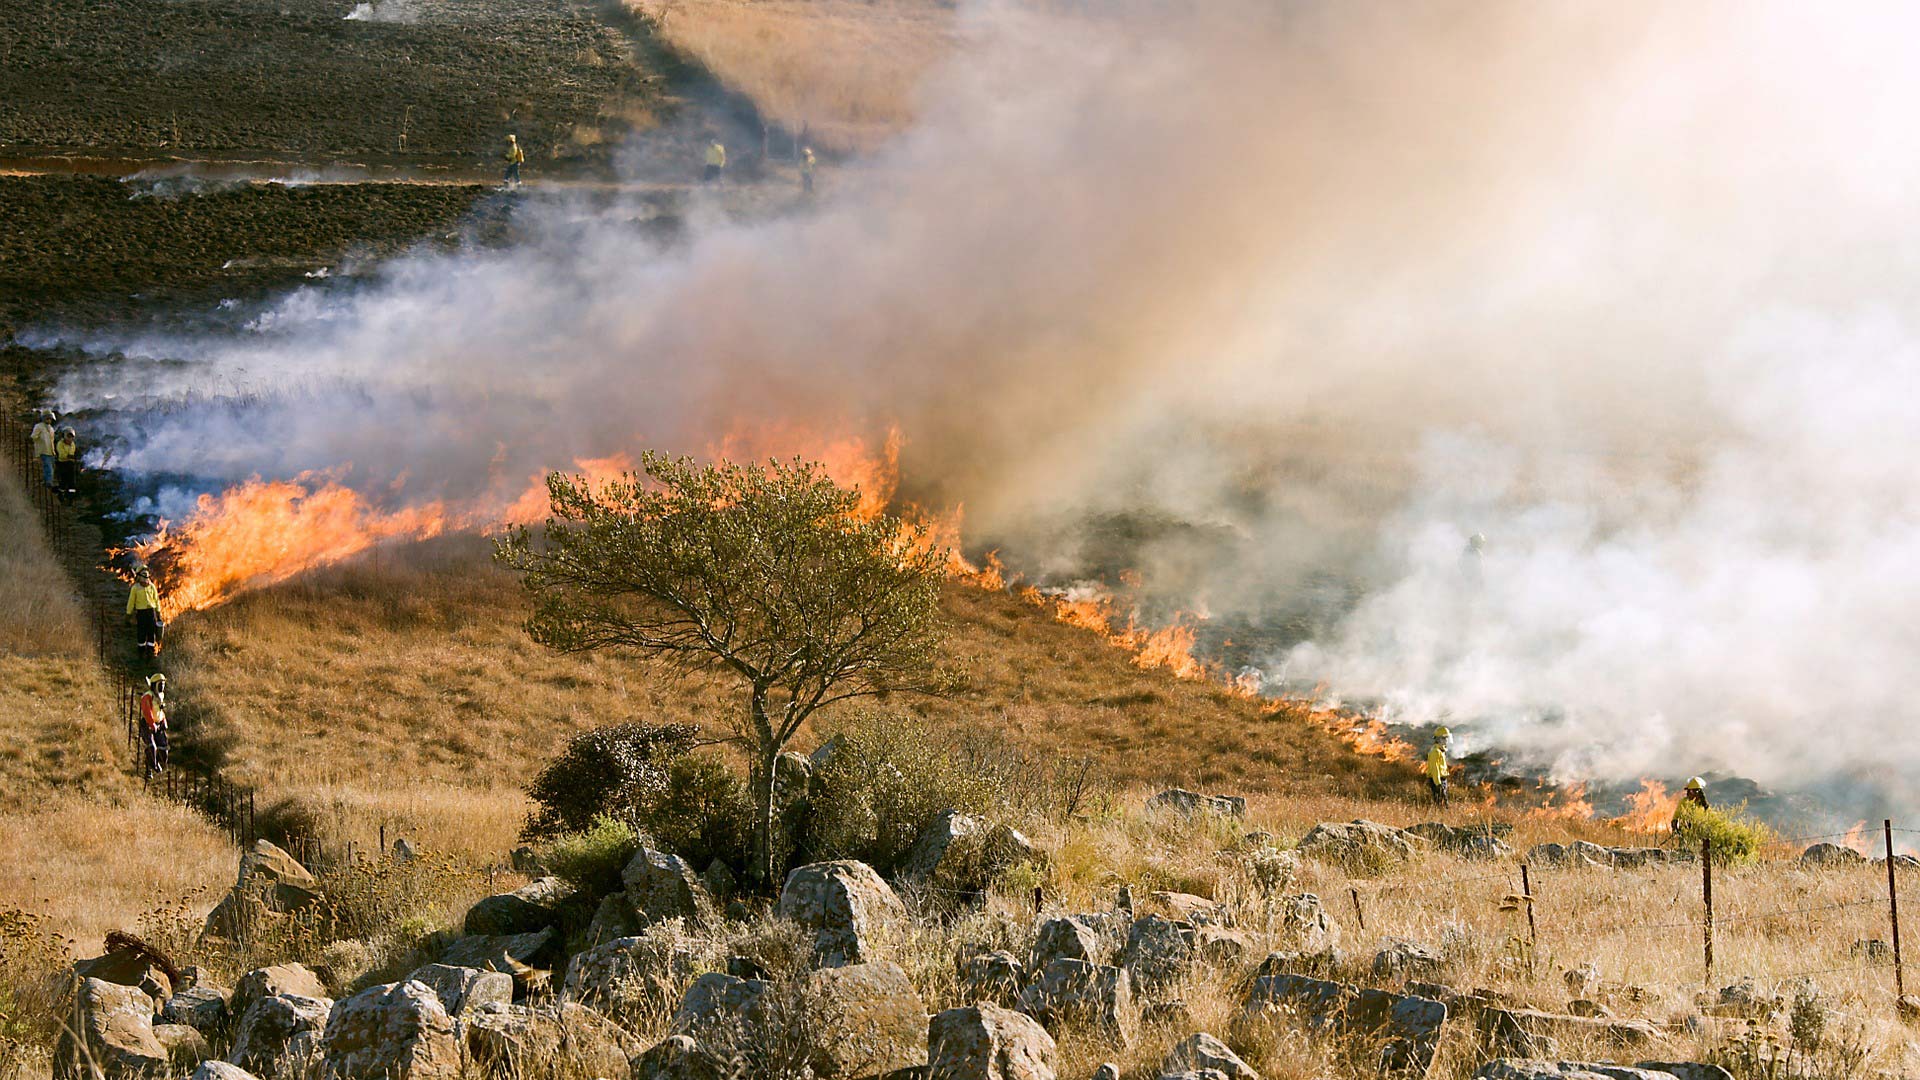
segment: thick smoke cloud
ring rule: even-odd
[[[408,257],[369,288],[296,292],[240,336],[119,338],[138,359],[77,375],[62,391],[72,405],[196,395],[191,406],[141,414],[119,465],[208,484],[329,467],[381,499],[511,499],[537,470],[649,446],[698,451],[739,430],[905,431],[907,480],[928,501],[966,504],[970,538],[1003,545],[1029,573],[1071,572],[1090,560],[1089,521],[1173,522],[1130,549],[1149,585],[1183,604],[1255,622],[1331,578],[1360,599],[1322,615],[1263,659],[1288,682],[1385,700],[1410,717],[1450,716],[1473,745],[1495,745],[1573,777],[1725,770],[1784,785],[1920,766],[1901,662],[1920,641],[1919,496],[1912,193],[1920,188],[1920,132],[1907,118],[1920,81],[1905,52],[1920,17],[1900,5],[1511,3],[1139,3],[1075,12],[990,2],[961,7],[963,54],[928,83],[921,124],[804,213],[743,224],[697,208],[687,244],[663,249],[626,206],[544,205],[537,240],[510,251]],[[1489,537],[1477,562],[1461,554],[1472,532]]]

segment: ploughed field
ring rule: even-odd
[[[506,132],[518,132],[531,161],[583,155],[615,129],[647,117],[659,94],[624,29],[581,0],[388,0],[358,5],[350,0],[18,0],[0,7],[0,157],[65,153],[207,157],[270,155],[322,160],[348,155],[427,160],[498,158]],[[357,6],[373,17],[348,19]]]

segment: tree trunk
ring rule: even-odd
[[[751,702],[759,762],[753,778],[757,817],[754,831],[751,876],[758,879],[762,891],[769,895],[774,893],[778,884],[774,880],[774,828],[777,761],[781,748],[767,713],[765,691],[757,687],[753,691]]]

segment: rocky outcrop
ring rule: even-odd
[[[200,1062],[191,1075],[190,1080],[259,1080],[250,1072],[220,1060],[208,1060]]]
[[[1243,818],[1247,809],[1244,797],[1205,794],[1178,788],[1164,791],[1147,800],[1146,806],[1149,811],[1168,811],[1190,816],[1201,814],[1211,814],[1224,817]]]
[[[630,1070],[629,1062],[641,1052],[643,1046],[612,1022],[589,1008],[568,1003],[557,1006],[537,1009],[526,1006],[491,1004],[470,1013],[462,1023],[468,1059],[486,1072],[508,1078],[530,1075],[586,1076],[614,1080],[626,1080]]]
[[[1332,921],[1318,896],[1310,893],[1300,893],[1285,898],[1279,906],[1279,937],[1276,950],[1311,955],[1331,953],[1337,948],[1341,937],[1338,924]]]
[[[816,970],[805,978],[804,999],[814,1021],[808,1028],[815,1035],[809,1062],[818,1077],[869,1076],[927,1064],[927,1013],[922,999],[903,969],[892,963],[883,961]]]
[[[1549,1013],[1525,1008],[1485,1008],[1478,1018],[1478,1032],[1490,1052],[1521,1058],[1544,1058],[1555,1052],[1559,1040],[1564,1039],[1587,1045],[1603,1044],[1624,1047],[1649,1045],[1658,1039],[1658,1030],[1648,1022]]]
[[[1814,844],[1803,851],[1798,860],[1801,866],[1822,869],[1849,868],[1868,865],[1868,857],[1849,847],[1824,842]]]
[[[82,976],[74,982],[71,1014],[64,1018],[55,1053],[54,1072],[59,1079],[89,1077],[96,1068],[107,1080],[163,1073],[170,1065],[167,1049],[153,1033],[154,1000],[142,988]]]
[[[764,980],[743,978],[721,973],[707,973],[694,980],[685,993],[671,1023],[671,1031],[680,1034],[691,1034],[710,1029],[716,1024],[737,1020],[743,1021],[768,986]]]
[[[463,1055],[454,1022],[434,990],[421,982],[375,985],[336,1004],[322,1040],[322,1069],[328,1080],[448,1080],[458,1075]]]
[[[661,921],[678,918],[695,924],[712,919],[715,913],[713,901],[697,871],[677,855],[662,852],[643,846],[626,865],[622,874],[627,902],[643,927]]]
[[[557,879],[549,877],[537,880],[519,889],[486,897],[469,908],[464,919],[464,931],[471,935],[511,935],[537,932],[557,924],[559,915],[555,905],[566,897],[567,887]]]
[[[1045,920],[1038,929],[1032,949],[1031,968],[1036,971],[1043,969],[1053,961],[1059,959],[1070,959],[1091,962],[1101,962],[1105,954],[1099,934],[1082,919],[1075,916],[1061,916]]]
[[[300,963],[287,963],[251,970],[235,983],[229,1002],[230,1014],[236,1021],[244,1017],[255,1001],[270,997],[293,995],[307,998],[322,999],[327,998],[327,988],[317,973]]]
[[[176,1071],[184,1071],[193,1068],[213,1055],[208,1037],[197,1029],[186,1024],[154,1024],[152,1028],[155,1039],[165,1048],[169,1060]]]
[[[962,999],[972,1002],[987,1002],[1007,1008],[1014,1007],[1026,980],[1026,969],[1018,957],[1007,951],[994,951],[968,957],[958,964],[958,981]]]
[[[731,1080],[735,1070],[725,1069],[707,1053],[693,1037],[682,1034],[669,1036],[634,1059],[631,1064],[631,1080]]]
[[[1444,966],[1444,958],[1439,952],[1422,944],[1401,940],[1393,940],[1375,954],[1371,970],[1375,978],[1385,980],[1396,978],[1429,978],[1439,973]]]
[[[929,1080],[1055,1080],[1056,1043],[1043,1027],[1028,1016],[984,1003],[973,1006],[947,1010],[933,1016],[927,1027],[927,1063]]]
[[[256,922],[299,911],[319,899],[318,884],[313,874],[289,854],[266,840],[259,840],[241,858],[235,885],[208,916],[203,932],[216,937],[235,939],[244,938]]]
[[[1533,865],[1559,869],[1583,868],[1631,869],[1693,861],[1693,852],[1678,849],[1650,848],[1605,847],[1585,841],[1575,841],[1565,845],[1554,843],[1540,844],[1528,849],[1525,860]]]
[[[438,961],[446,965],[507,973],[514,978],[516,998],[546,987],[549,981],[551,966],[559,954],[559,937],[551,927],[532,934],[508,935],[475,935],[456,939],[442,953]]]
[[[971,860],[977,862],[984,846],[986,824],[975,817],[950,809],[938,815],[924,827],[901,862],[897,876],[902,884],[922,887],[937,883],[942,887],[964,888],[977,886],[971,879],[973,868],[960,865]]]
[[[1228,1047],[1212,1035],[1203,1032],[1195,1034],[1175,1045],[1163,1061],[1161,1071],[1163,1075],[1211,1071],[1228,1080],[1261,1080],[1259,1073],[1241,1059]]]
[[[1515,1059],[1500,1059],[1488,1063],[1474,1074],[1476,1080],[1732,1080],[1731,1074],[1717,1066],[1697,1064],[1643,1063],[1633,1066],[1624,1065]]]
[[[662,1008],[671,1002],[685,980],[694,974],[696,959],[694,944],[674,935],[640,936],[617,939],[576,954],[569,964],[564,983],[564,997],[615,1016],[642,1007]]]
[[[1123,1045],[1130,1045],[1133,1037],[1135,1010],[1130,976],[1124,968],[1095,964],[1075,959],[1060,958],[1052,961],[1040,970],[1021,996],[1021,1010],[1048,1026],[1061,1022],[1080,1023],[1098,1026]]]
[[[1425,1077],[1431,1068],[1448,1010],[1440,1001],[1296,975],[1276,975],[1256,979],[1241,1014],[1241,1024],[1262,1024],[1297,1016],[1312,1029],[1345,1034],[1359,1034],[1382,1041],[1381,1064],[1383,1073],[1406,1077]]]
[[[906,912],[898,897],[870,866],[850,859],[799,866],[788,875],[778,903],[778,915],[796,923],[812,938],[814,964],[831,968],[875,960],[875,939],[887,926],[905,921]]]
[[[1360,863],[1379,861],[1398,862],[1411,858],[1414,852],[1413,844],[1398,829],[1363,819],[1345,823],[1324,822],[1317,825],[1304,836],[1297,848],[1300,853],[1325,862]]]
[[[174,977],[171,966],[144,945],[136,943],[128,947],[112,948],[103,956],[76,961],[72,967],[76,976],[137,988],[146,993],[158,1007],[173,995]]]
[[[334,1004],[330,999],[292,994],[279,994],[254,1000],[241,1016],[228,1062],[262,1076],[303,1076],[319,1065],[321,1040]]]
[[[1513,858],[1514,850],[1503,838],[1511,832],[1511,825],[1506,823],[1490,823],[1456,827],[1439,822],[1429,822],[1407,827],[1402,833],[1424,839],[1436,848],[1470,860],[1495,860]]]
[[[1127,941],[1118,958],[1119,965],[1127,970],[1134,987],[1142,994],[1152,996],[1161,994],[1183,980],[1192,969],[1194,960],[1193,946],[1183,934],[1180,926],[1157,915],[1149,914],[1135,921],[1129,931]]]
[[[230,1007],[233,991],[213,986],[195,986],[176,992],[163,1007],[159,1016],[164,1023],[190,1026],[210,1036],[223,1032],[227,1027],[232,1015]]]
[[[513,979],[508,973],[442,964],[431,964],[417,969],[408,976],[409,981],[425,985],[433,991],[448,1014],[458,1020],[470,1012],[496,1005],[510,1004],[513,996]]]

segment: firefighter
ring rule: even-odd
[[[165,771],[169,759],[168,728],[165,706],[166,676],[157,673],[147,678],[147,689],[138,697],[138,706],[146,757],[146,776],[150,778]]]
[[[506,164],[504,182],[510,186],[518,186],[521,181],[521,167],[525,160],[524,151],[517,142],[517,136],[510,133],[507,137],[507,147],[504,157]]]
[[[705,165],[702,176],[703,182],[710,183],[718,181],[721,177],[727,162],[726,149],[717,138],[710,141],[705,153]]]
[[[1432,800],[1435,805],[1444,808],[1448,805],[1448,765],[1446,749],[1450,741],[1450,730],[1444,725],[1434,731],[1432,745],[1422,770],[1427,782]]]
[[[1702,810],[1710,808],[1705,792],[1705,782],[1700,776],[1693,776],[1686,783],[1680,800],[1677,804],[1670,825],[1671,831],[1677,836],[1683,832],[1683,809],[1690,804]]]
[[[150,571],[144,566],[135,571],[134,583],[129,594],[126,611],[135,621],[137,649],[145,656],[152,656],[158,653],[164,628],[157,589],[152,582]]]
[[[56,487],[65,501],[77,493],[78,460],[77,455],[77,438],[75,429],[69,426],[62,429],[55,444],[56,458]]]
[[[50,488],[56,488],[55,467],[55,449],[56,435],[54,426],[57,421],[56,413],[47,410],[32,429],[30,435],[32,451],[41,463],[45,485]]]
[[[814,178],[816,162],[814,151],[809,147],[803,147],[799,167],[799,173],[803,194],[810,195],[814,194]]]

